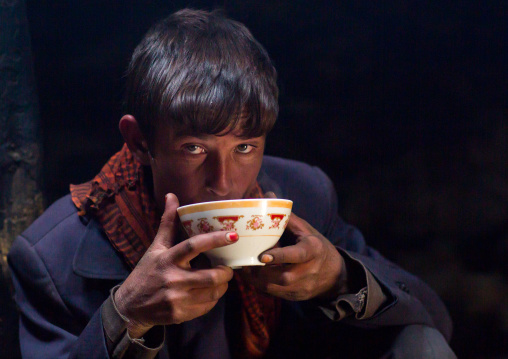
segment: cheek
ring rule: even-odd
[[[238,190],[243,191],[243,195],[246,195],[255,186],[257,177],[261,166],[261,161],[256,161],[256,163],[245,166],[239,167],[234,180],[236,182]]]
[[[256,180],[257,175],[259,171],[256,167],[250,166],[249,167],[241,169],[238,174],[236,179],[238,183],[242,183],[242,185],[254,184]]]
[[[203,181],[203,177],[193,171],[189,171],[185,166],[180,166],[181,170],[175,170],[167,168],[154,173],[154,190],[157,201],[163,201],[165,195],[170,192],[175,194],[178,198],[181,204],[187,204],[193,196],[194,197],[200,188],[204,186]]]

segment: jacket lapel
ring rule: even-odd
[[[122,257],[113,247],[96,221],[91,218],[86,225],[85,232],[81,238],[74,257],[73,264],[73,270],[76,274],[86,278],[116,280],[124,280],[129,274],[131,270],[125,262]]]

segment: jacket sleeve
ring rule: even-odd
[[[314,167],[315,175],[320,181],[328,202],[327,216],[322,232],[338,249],[346,251],[349,256],[359,262],[372,274],[379,284],[387,298],[385,304],[370,318],[361,321],[351,317],[344,319],[349,323],[356,326],[373,328],[381,326],[401,326],[413,324],[421,324],[437,328],[448,341],[451,337],[452,325],[448,312],[443,303],[435,292],[426,284],[418,278],[399,267],[385,258],[378,252],[367,245],[363,236],[357,228],[344,222],[338,215],[337,195],[333,185],[328,177],[319,169]]]
[[[15,289],[15,299],[19,309],[20,317],[20,344],[23,359],[62,358],[85,358],[90,359],[109,358],[106,345],[99,307],[88,322],[73,309],[67,307],[48,272],[44,263],[33,247],[24,237],[20,236],[14,243],[9,254],[9,264]]]

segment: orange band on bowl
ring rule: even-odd
[[[277,207],[278,208],[287,208],[291,209],[293,203],[289,200],[283,200],[271,199],[266,201],[253,200],[225,201],[211,202],[192,205],[186,206],[181,207],[177,209],[179,215],[181,216],[198,212],[220,209],[238,208],[255,207],[264,207],[266,202],[266,207],[271,208]]]

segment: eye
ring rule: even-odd
[[[243,154],[246,154],[251,152],[255,147],[251,145],[247,144],[241,144],[236,147],[236,152]]]
[[[185,146],[185,150],[189,153],[195,155],[206,153],[206,150],[202,147],[198,145],[190,144],[192,145],[187,145]]]

